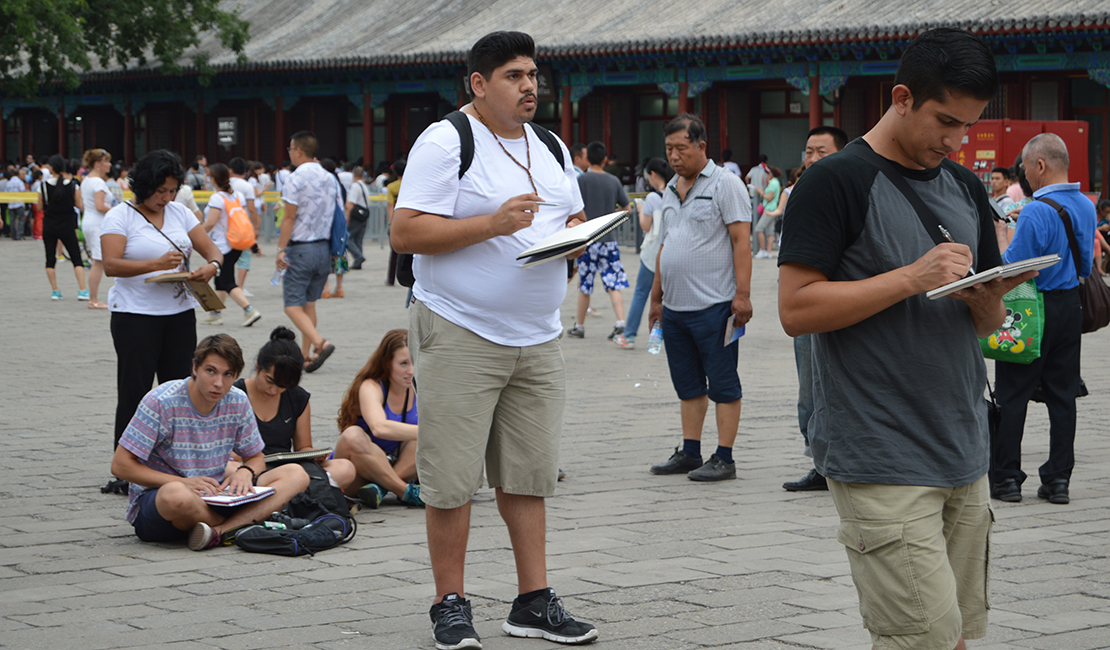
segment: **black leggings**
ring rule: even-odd
[[[236,271],[236,263],[243,252],[238,250],[233,249],[223,256],[223,261],[219,273],[216,277],[214,282],[215,290],[229,292],[237,286],[235,277]],[[248,256],[251,253],[247,251]]]
[[[111,332],[117,356],[117,405],[115,419],[114,440],[117,445],[122,434],[131,420],[144,396],[150,391],[156,373],[159,383],[189,377],[192,370],[192,357],[197,344],[195,311],[190,309],[179,314],[160,316],[115,312],[111,314]]]
[[[56,254],[57,242],[61,241],[65,247],[70,258],[75,267],[82,265],[81,251],[75,230],[56,232],[44,229],[43,237],[46,259],[46,268],[55,268],[56,264]]]

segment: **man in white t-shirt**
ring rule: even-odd
[[[275,190],[280,193],[283,191],[284,185],[288,180],[292,173],[292,163],[288,160],[284,160],[280,169],[275,174]]]
[[[350,192],[354,179],[352,171],[353,165],[350,163],[343,163],[336,175],[341,183],[348,193]]]
[[[411,152],[392,226],[392,243],[398,252],[415,254],[413,297],[410,312],[410,351],[420,376],[421,407],[417,457],[436,595],[431,611],[437,648],[482,648],[462,586],[472,497],[482,484],[483,466],[509,532],[516,562],[519,594],[502,629],[510,635],[540,637],[563,643],[588,643],[597,637],[597,628],[569,617],[547,582],[544,498],[554,495],[565,394],[565,368],[559,344],[559,308],[566,295],[565,265],[560,260],[523,269],[515,257],[520,251],[586,217],[568,150],[561,142],[562,166],[529,122],[537,109],[535,47],[532,37],[518,32],[495,32],[481,38],[469,52],[468,65],[473,101],[462,109],[472,131],[473,160],[460,179],[461,133],[447,120],[433,124],[418,139]]]
[[[289,150],[290,160],[296,168],[284,184],[282,194],[284,208],[275,263],[277,269],[285,271],[283,285],[284,311],[302,334],[305,359],[309,361],[304,371],[315,372],[336,349],[317,330],[316,301],[320,299],[331,267],[330,236],[335,209],[339,200],[339,186],[333,175],[324,170],[315,158],[318,146],[316,136],[310,131],[299,131],[291,138]]]
[[[362,268],[365,257],[362,251],[362,246],[366,228],[369,205],[369,197],[372,191],[365,182],[364,171],[362,167],[356,165],[351,172],[352,184],[347,194],[347,200],[345,206],[345,214],[348,225],[348,235],[347,250],[352,256],[351,270],[358,270]]]

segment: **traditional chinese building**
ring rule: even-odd
[[[290,134],[303,128],[317,132],[323,156],[376,162],[393,159],[409,149],[424,127],[465,102],[465,52],[478,37],[497,28],[526,31],[537,39],[542,86],[537,121],[560,134],[567,143],[602,140],[623,164],[662,154],[663,124],[683,110],[699,113],[707,124],[712,157],[728,147],[743,166],[764,153],[781,168],[797,165],[807,129],[816,124],[836,124],[855,137],[875,123],[888,105],[893,76],[902,50],[920,30],[950,25],[979,33],[994,50],[1004,85],[982,118],[1086,121],[1091,190],[1107,194],[1110,127],[1110,4],[1093,0],[1051,4],[1029,0],[941,0],[901,3],[856,0],[700,1],[682,4],[652,0],[561,0],[531,5],[505,0],[416,0],[409,2],[273,1],[245,0],[223,3],[251,24],[245,64],[221,47],[213,34],[204,37],[201,47],[220,71],[205,87],[194,70],[170,77],[152,69],[113,69],[88,73],[73,93],[46,87],[34,101],[9,97],[1,100],[0,160],[58,152],[74,157],[87,147],[103,147],[130,162],[153,148],[169,148],[189,159],[202,152],[213,162],[240,156],[274,163],[282,159]]]

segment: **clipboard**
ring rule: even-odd
[[[209,312],[222,310],[226,307],[214,290],[207,282],[193,281],[187,280],[191,273],[187,272],[175,272],[147,278],[145,283],[163,283],[178,282],[183,283],[203,309]]]

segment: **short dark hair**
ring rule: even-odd
[[[229,335],[221,333],[209,336],[200,342],[194,353],[193,362],[194,368],[201,365],[209,354],[215,354],[225,360],[228,364],[230,369],[236,377],[240,375],[245,365],[240,347],[236,340]]]
[[[227,164],[228,169],[233,173],[237,175],[244,175],[249,169],[247,161],[241,157],[234,157]]]
[[[1097,210],[1100,211],[1107,209],[1110,209],[1110,200],[1105,199],[1098,202],[1097,206]]]
[[[993,100],[997,94],[999,87],[998,73],[990,47],[980,38],[964,30],[949,28],[937,28],[923,33],[916,37],[904,51],[894,81],[895,85],[905,85],[912,94],[914,111],[931,99],[944,104],[946,91],[970,96],[980,100]]]
[[[806,139],[819,135],[828,135],[832,137],[837,151],[843,150],[848,142],[848,137],[845,131],[837,127],[824,125],[813,128],[809,132]]]
[[[280,388],[289,389],[298,385],[301,378],[304,365],[304,360],[302,352],[296,344],[296,336],[291,330],[283,326],[278,326],[271,332],[269,340],[259,351],[256,361],[256,367],[258,371],[271,370],[274,383]]]
[[[199,173],[200,165],[199,161],[193,160],[189,165],[189,169],[191,170],[198,171]]]
[[[389,169],[398,177],[403,177],[407,164],[406,159],[399,159],[390,165]]]
[[[180,158],[172,152],[162,149],[151,152],[142,157],[131,171],[130,186],[137,203],[141,203],[153,195],[158,188],[169,178],[177,179],[179,186],[184,183],[185,173]]]
[[[582,143],[576,143],[570,147],[570,151],[572,158],[576,158],[580,156],[586,149],[586,145]]]
[[[605,160],[607,153],[607,149],[603,142],[598,141],[594,141],[587,144],[586,151],[587,159],[591,165],[600,165]]]
[[[659,175],[669,182],[675,174],[675,172],[664,158],[652,158],[644,165],[644,171],[645,177],[648,173],[653,172]]]
[[[732,160],[733,153],[731,149],[726,148],[721,152],[721,156],[722,162],[728,162]]]
[[[768,161],[768,156],[765,154],[760,154],[758,158],[758,162],[761,163],[767,163]]]
[[[509,31],[496,31],[482,37],[473,45],[468,54],[468,79],[474,72],[478,72],[486,79],[490,79],[495,69],[516,58],[522,56],[535,59],[535,43],[531,36],[523,32]]]
[[[706,129],[701,119],[697,116],[690,113],[682,113],[668,123],[665,128],[664,133],[664,137],[669,136],[675,133],[684,131],[691,143],[697,144],[706,141]]]
[[[317,138],[313,132],[303,130],[293,134],[291,140],[294,146],[302,151],[308,158],[315,158],[318,146]]]
[[[1011,174],[1009,168],[1004,166],[996,166],[992,169],[991,173],[999,173],[1007,180],[1011,179]]]

